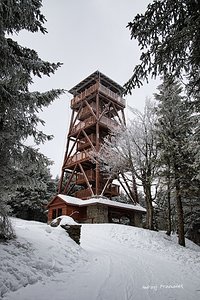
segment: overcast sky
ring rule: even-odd
[[[43,0],[43,7],[42,11],[47,20],[45,25],[48,31],[46,35],[39,33],[22,32],[18,36],[17,40],[21,45],[30,47],[37,51],[40,57],[51,62],[62,62],[63,66],[50,78],[35,79],[31,90],[45,91],[54,88],[63,88],[68,90],[92,73],[97,70],[103,73],[118,83],[122,85],[130,78],[134,66],[139,63],[139,58],[140,52],[136,41],[131,41],[129,30],[125,27],[133,18],[136,14],[144,12],[150,0],[84,0]],[[65,151],[66,139],[68,131],[69,120],[71,115],[70,104],[71,95],[67,93],[44,110],[40,117],[47,123],[43,129],[45,133],[54,135],[54,139],[40,147],[42,152],[49,158],[55,162],[51,169],[52,176],[60,175]],[[155,91],[159,81],[153,81],[139,89],[134,90],[131,96],[126,97],[127,104],[142,110],[146,97],[151,97]]]

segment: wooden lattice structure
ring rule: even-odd
[[[100,72],[96,71],[71,89],[69,91],[73,96],[71,103],[72,114],[71,118],[69,131],[67,139],[66,152],[62,169],[62,174],[59,189],[59,193],[64,194],[70,194],[70,190],[72,185],[78,185],[82,188],[76,192],[74,196],[81,199],[87,199],[95,195],[101,195],[110,198],[119,195],[119,186],[113,183],[109,176],[101,171],[97,162],[91,160],[90,151],[99,151],[104,138],[110,135],[111,130],[121,125],[125,125],[124,108],[125,110],[125,101],[122,96],[124,89],[118,84]],[[68,178],[65,184],[65,178]]]

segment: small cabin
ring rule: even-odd
[[[76,222],[81,223],[114,223],[125,224],[140,227],[142,227],[142,216],[146,213],[146,209],[142,207],[138,204],[127,204],[110,200],[106,198],[93,198],[86,200],[82,200],[78,198],[65,195],[59,194],[51,200],[47,206],[48,210],[48,222],[50,222],[57,217],[62,215],[66,215],[72,217]]]

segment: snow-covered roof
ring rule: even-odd
[[[74,197],[61,194],[56,195],[61,199],[68,204],[72,204],[78,206],[85,206],[97,204],[102,204],[104,205],[118,207],[126,209],[135,210],[143,212],[147,212],[145,211],[147,210],[138,204],[134,205],[135,204],[129,204],[118,202],[104,198],[93,198],[86,200],[84,200]]]

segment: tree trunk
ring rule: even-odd
[[[146,204],[147,208],[147,222],[146,220],[147,229],[152,230],[154,230],[154,225],[153,221],[154,217],[154,212],[152,202],[151,189],[151,185],[147,184],[146,180],[145,182],[142,182],[143,187],[144,191]]]
[[[149,212],[148,227],[149,230],[154,230],[154,221],[153,223],[154,216],[154,212],[152,204],[152,202],[149,202]]]
[[[167,191],[167,214],[168,228],[166,234],[170,236],[171,234],[172,227],[171,220],[171,200],[170,185],[170,178],[168,175]]]
[[[175,180],[176,198],[177,215],[178,223],[178,241],[179,245],[184,246],[185,248],[185,244],[184,227],[184,220],[183,211],[181,195],[180,183],[179,180],[175,174]]]
[[[132,172],[132,177],[133,191],[134,199],[136,203],[139,203],[139,201],[137,189],[136,181],[134,172]]]

